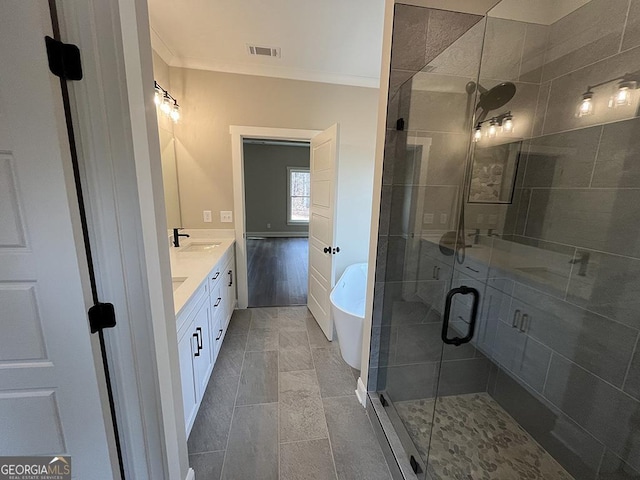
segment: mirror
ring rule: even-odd
[[[172,130],[169,130],[162,125],[163,121],[159,121],[159,133],[161,156],[162,168],[167,224],[169,229],[182,227],[178,180],[178,172],[175,148],[175,138]]]

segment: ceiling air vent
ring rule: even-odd
[[[263,56],[280,58],[281,55],[279,47],[270,47],[254,45],[247,45],[248,51],[250,55]]]

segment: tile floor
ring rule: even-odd
[[[197,480],[250,480],[254,479],[311,480],[338,479],[343,480],[390,480],[390,473],[368,417],[354,395],[357,373],[343,361],[336,342],[328,342],[305,306],[280,308],[259,308],[235,311],[188,442],[190,464],[195,470]]]
[[[547,452],[487,393],[470,394],[440,397],[436,403],[433,398],[396,402],[394,404],[423,460],[429,455],[429,472],[431,480],[574,480],[548,452]]]

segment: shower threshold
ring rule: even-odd
[[[572,476],[545,450],[486,392],[437,398],[437,404],[433,398],[394,402],[394,406],[421,457],[429,459],[428,476],[429,480],[514,480],[518,479],[545,480],[573,480]],[[434,426],[434,404],[436,409]]]

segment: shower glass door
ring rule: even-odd
[[[465,14],[396,4],[387,140],[385,156],[370,377],[404,450],[400,455],[420,479],[532,479],[627,480],[640,478],[640,315],[640,118],[640,8],[627,0],[532,2],[530,11],[520,2],[503,0],[483,19]],[[448,322],[446,338],[473,336],[469,342],[443,342],[442,327]],[[412,72],[422,58],[426,66]]]

